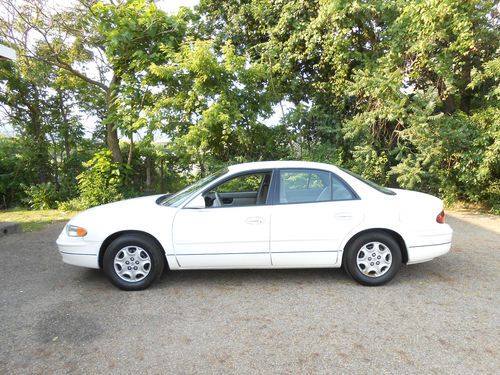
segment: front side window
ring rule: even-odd
[[[236,207],[262,205],[266,203],[271,177],[271,171],[267,172],[262,172],[240,175],[226,181],[212,188],[203,194],[205,201],[206,207]]]
[[[164,206],[178,207],[193,193],[198,190],[202,189],[203,186],[208,184],[227,173],[228,172],[227,168],[224,168],[215,173],[204,178],[178,192],[166,197],[157,203]]]
[[[355,197],[351,190],[337,177],[331,173],[326,171],[312,170],[281,170],[279,173],[279,203],[299,203],[318,202],[355,199]]]

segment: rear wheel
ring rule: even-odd
[[[392,280],[399,270],[402,260],[401,250],[397,242],[390,236],[385,233],[379,232],[365,233],[352,242],[348,247],[344,256],[343,265],[349,275],[355,280],[363,285],[372,286],[382,285],[387,283]]]
[[[146,236],[136,235],[123,235],[114,240],[108,247],[104,255],[103,262],[103,268],[106,275],[111,282],[120,289],[131,291],[145,289],[160,277],[163,271],[165,262],[163,251],[157,243]]]

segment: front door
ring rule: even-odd
[[[269,247],[270,231],[270,208],[267,204],[267,198],[271,176],[271,170],[235,176],[210,189],[202,194],[205,200],[205,208],[192,209],[186,208],[179,210],[174,219],[173,228],[173,243],[177,260],[181,268],[238,268],[269,267],[271,263]]]

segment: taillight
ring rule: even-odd
[[[445,223],[445,214],[444,210],[442,211],[437,215],[436,219],[437,223],[441,223],[441,224]]]

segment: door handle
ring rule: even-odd
[[[264,220],[263,219],[262,217],[250,217],[245,220],[245,221],[247,224],[254,225],[262,224]]]
[[[335,214],[335,216],[336,219],[344,220],[348,220],[352,218],[352,214],[348,212],[342,212]]]

